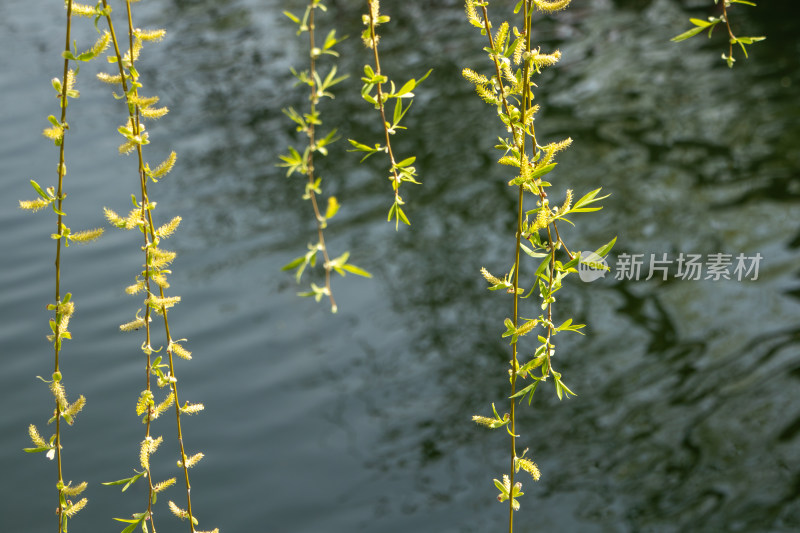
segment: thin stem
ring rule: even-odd
[[[337,311],[337,306],[331,290],[331,265],[323,233],[323,217],[320,211],[314,190],[315,179],[313,154],[315,150],[315,125],[310,120],[306,132],[309,139],[309,146],[307,160],[307,175],[309,186],[308,192],[314,211],[318,236],[318,246],[323,255],[324,263],[326,292],[331,302],[332,313]],[[311,88],[310,101],[310,116],[316,116],[316,105],[319,99],[316,83],[315,26],[314,18],[316,6],[315,2],[311,0],[308,26],[310,53],[310,84]]]
[[[386,150],[390,160],[393,177],[393,186],[395,197],[395,205],[402,205],[402,200],[399,194],[399,189],[401,180],[396,167],[396,163],[392,149],[389,128],[385,113],[384,97],[382,89],[383,84],[379,82],[376,85],[377,89],[376,98],[379,108],[385,136],[386,146]],[[377,77],[382,76],[378,50],[378,40],[376,32],[376,22],[373,15],[372,2],[367,0],[370,34],[375,66],[375,73]],[[399,226],[400,216],[396,217],[396,230]]]
[[[151,307],[146,305],[144,318],[146,339],[145,343],[146,365],[145,369],[146,379],[146,390],[152,392],[151,376],[152,372],[151,341]],[[146,178],[144,170],[144,160],[141,145],[137,144],[138,171],[140,184],[141,210],[141,216],[144,221],[150,214]],[[115,50],[117,50],[117,60],[121,73],[122,81],[131,120],[133,135],[141,136],[141,130],[139,110],[137,106],[131,106],[128,100],[128,92],[122,57],[119,53],[115,38]],[[143,236],[145,256],[144,275],[145,286],[147,294],[151,294],[149,251],[152,245],[151,234],[144,230]],[[130,2],[126,2],[126,10],[128,26],[128,38],[130,61],[130,68],[133,68],[135,60],[132,14]],[[155,532],[155,525],[153,521],[152,505],[155,493],[153,486],[152,475],[149,468],[147,470],[148,490],[147,516]],[[145,439],[149,440],[151,436],[151,415],[149,410],[146,414],[146,430]],[[133,95],[138,96],[138,89],[133,89]],[[110,15],[108,23],[111,27]]]
[[[519,273],[522,227],[524,214],[523,201],[524,189],[521,184],[518,189],[518,196],[515,255],[513,282],[513,319],[514,328],[518,327],[519,313]],[[509,431],[511,435],[511,463],[509,471],[509,533],[513,533],[514,498],[510,496],[513,492],[516,454],[516,420],[515,399],[510,400],[510,414]],[[506,95],[500,66],[496,57],[492,55],[496,76],[500,90],[501,101],[505,113],[510,119],[512,115],[509,108]],[[520,156],[520,168],[524,164],[525,152],[525,135],[524,124],[520,133],[513,131],[514,125],[512,124],[512,131]],[[516,373],[518,366],[517,344],[512,343],[511,397],[516,393]],[[495,47],[490,25],[487,7],[483,4],[482,8],[485,31],[489,39],[490,49],[494,50]],[[530,34],[528,10],[530,2],[526,1],[524,5],[524,16],[526,31],[526,50],[530,51]],[[522,107],[522,118],[526,115],[528,101],[527,94],[530,90],[525,86]],[[527,85],[529,73],[528,68],[528,62],[526,59],[523,69],[523,82]]]
[[[60,372],[59,360],[61,343],[61,313],[58,307],[61,301],[60,290],[60,263],[62,239],[58,238],[56,242],[55,277],[56,326],[54,333],[54,373]],[[58,214],[56,234],[62,235],[62,226],[63,182],[65,166],[65,142],[66,134],[62,135],[59,153],[58,180],[56,198]],[[61,423],[62,406],[56,397],[55,420],[56,425],[55,438],[55,445],[59,487],[63,486],[61,446]],[[69,60],[65,58],[63,70],[61,97],[61,113],[60,122],[63,126],[66,122],[67,94],[69,71]],[[65,40],[65,51],[70,51],[71,31],[72,0],[68,0],[67,5]],[[57,513],[58,521],[58,532],[63,531],[64,521],[64,509],[62,503],[62,489],[59,489],[59,500]]]
[[[147,227],[143,234],[144,239],[145,261],[144,279],[147,295],[152,294],[150,280],[150,251],[156,241],[155,227],[152,216],[152,210],[148,208],[149,200],[142,146],[137,144],[138,168],[141,196],[142,220],[146,221]],[[187,510],[191,532],[195,531],[192,518],[191,491],[180,417],[180,405],[176,381],[171,381],[171,391],[176,411],[176,427],[187,495]],[[145,309],[146,353],[146,390],[151,391],[152,364],[150,351],[151,341],[151,331],[150,326],[151,308],[148,304]],[[128,87],[125,69],[111,18],[106,16],[115,50],[123,89],[127,102]],[[162,306],[160,310],[164,320],[169,360],[169,376],[175,378],[172,344],[166,307]],[[129,116],[132,122],[134,136],[141,134],[141,117],[138,106],[129,106]],[[131,67],[133,67],[133,26],[130,2],[127,2],[127,9],[129,44]],[[148,501],[148,518],[155,532],[155,527],[153,519],[152,506],[154,493],[152,478],[148,469],[149,496]],[[150,438],[151,415],[148,411],[146,419],[146,438]],[[159,297],[165,298],[163,287],[159,286]],[[133,95],[138,96],[138,89],[134,89]],[[102,0],[103,4],[107,9],[107,0]]]
[[[516,439],[516,402],[513,397],[516,392],[516,383],[518,363],[517,343],[512,343],[511,399],[510,404],[511,462],[509,470],[509,533],[513,533],[514,507],[513,488],[515,483]],[[519,278],[522,226],[524,218],[524,188],[521,183],[518,188],[518,204],[513,287],[513,320],[514,328],[518,327],[519,313]],[[518,145],[520,156],[520,168],[524,165],[526,144],[525,139],[525,126],[524,121],[530,104],[529,97],[529,60],[524,60],[522,79],[524,84],[523,91],[521,115],[523,119],[523,124]],[[531,30],[529,11],[529,1],[524,1],[523,6],[523,17],[525,25],[526,41],[526,52],[530,52]],[[502,88],[502,82],[498,72],[498,80]],[[499,66],[495,60],[496,67],[499,72]]]
[[[729,35],[729,52],[728,57],[732,59],[733,49],[733,45],[736,38],[732,31],[727,14],[727,1],[723,0],[722,6],[723,14],[722,18],[723,18],[726,24],[727,31]]]

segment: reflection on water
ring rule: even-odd
[[[474,428],[468,419],[505,395],[508,346],[498,338],[511,303],[486,289],[478,268],[501,272],[510,264],[515,196],[489,148],[495,137],[493,113],[460,77],[462,66],[485,67],[480,38],[464,21],[460,2],[407,3],[401,13],[386,4],[394,19],[383,39],[384,68],[398,80],[435,70],[420,90],[396,149],[416,155],[423,184],[406,192],[412,227],[396,233],[383,221],[392,199],[381,162],[373,158],[360,167],[344,141],[319,168],[344,207],[330,227],[331,244],[377,275],[373,281],[336,279],[340,316],[294,296],[293,279],[278,268],[305,248],[313,224],[297,180],[287,180],[274,163],[296,133],[278,109],[304,103],[287,69],[303,55],[279,3],[177,1],[142,5],[143,24],[168,27],[171,37],[144,55],[143,74],[173,113],[152,127],[154,161],[174,147],[181,165],[158,189],[159,207],[185,217],[173,244],[180,253],[172,283],[185,302],[172,315],[197,356],[183,371],[187,399],[204,402],[208,411],[188,424],[187,441],[207,455],[192,479],[202,525],[232,531],[492,531],[504,520],[491,480],[506,468],[504,436]],[[797,42],[789,6],[736,10],[742,25],[770,36],[731,72],[719,58],[722,40],[667,41],[704,8],[665,0],[614,2],[596,0],[539,23],[535,31],[565,55],[561,65],[542,76],[537,132],[547,140],[573,136],[574,146],[562,156],[555,177],[582,194],[601,185],[612,194],[601,211],[564,237],[580,248],[595,248],[617,234],[617,253],[762,253],[758,281],[573,281],[557,311],[590,325],[587,337],[563,339],[556,364],[579,397],[559,403],[548,387],[540,390],[533,407],[521,409],[523,439],[544,472],[540,483],[526,483],[519,531],[791,531],[800,527],[796,459],[800,450],[797,249],[800,245],[797,217],[799,154]],[[72,281],[83,314],[75,318],[73,390],[90,398],[86,413],[71,431],[70,476],[92,481],[91,503],[78,520],[91,531],[109,527],[108,508],[122,517],[138,509],[130,496],[102,489],[98,482],[125,476],[135,459],[139,429],[129,412],[140,387],[135,343],[113,331],[137,306],[120,292],[141,261],[125,236],[111,235],[93,251],[80,247],[72,257],[97,263]],[[4,311],[0,333],[10,353],[32,354],[8,363],[2,388],[27,405],[3,422],[1,458],[5,475],[29,490],[0,503],[15,530],[45,530],[44,482],[52,466],[20,454],[27,424],[48,412],[46,392],[32,381],[51,364],[39,336],[48,289],[18,289],[50,274],[49,221],[35,226],[10,204],[25,196],[30,159],[51,156],[37,140],[3,152],[13,189],[0,216],[11,233],[0,237],[16,259],[2,262],[3,299],[25,313]],[[358,98],[360,67],[367,58],[359,42],[360,8],[339,1],[327,19],[352,37],[343,44],[340,69],[352,75],[322,108],[324,122],[347,138],[377,136],[375,114]],[[121,207],[133,187],[121,182],[105,194],[107,175],[87,167],[74,210],[97,214],[101,205]],[[3,75],[4,98],[24,100],[27,113],[40,113],[49,93],[22,98],[21,92],[51,76],[44,67],[24,85]],[[4,41],[23,38],[17,28],[33,21],[1,6]],[[41,127],[18,113],[3,140]],[[115,103],[99,90],[100,110],[84,112],[100,125]],[[33,49],[5,72],[16,72],[45,55]],[[42,31],[30,37],[57,55]],[[165,469],[174,463],[167,450],[160,459]],[[93,460],[76,452],[99,449]],[[104,405],[115,388],[121,397]],[[101,168],[118,164],[112,154]]]

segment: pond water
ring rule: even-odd
[[[383,3],[393,20],[384,30],[382,66],[400,81],[435,70],[419,90],[395,150],[415,156],[423,185],[405,189],[412,226],[398,231],[384,221],[392,196],[378,156],[360,166],[344,138],[380,143],[375,112],[359,99],[360,71],[368,57],[359,41],[361,3],[336,1],[317,24],[351,36],[340,46],[339,70],[351,75],[322,106],[322,120],[343,135],[320,166],[327,193],[336,193],[343,206],[326,233],[334,255],[349,249],[352,262],[374,273],[374,279],[336,278],[333,286],[340,312],[295,295],[301,288],[280,267],[305,251],[314,226],[299,178],[286,179],[276,164],[289,143],[299,143],[281,108],[305,103],[288,70],[303,63],[304,47],[281,10],[302,11],[302,2],[174,0],[133,4],[139,27],[166,27],[165,41],[145,48],[140,67],[148,94],[158,94],[172,113],[151,126],[150,162],[157,163],[173,148],[180,156],[175,171],[150,191],[160,217],[183,216],[183,224],[168,244],[178,252],[170,292],[184,299],[170,315],[174,338],[186,338],[195,359],[178,367],[182,399],[206,404],[204,413],[183,422],[187,451],[206,454],[192,473],[193,503],[201,528],[233,532],[481,532],[502,530],[507,518],[491,480],[506,469],[507,435],[475,427],[470,418],[506,397],[509,347],[500,337],[512,304],[487,288],[478,269],[502,273],[512,261],[516,196],[491,147],[499,133],[494,115],[459,75],[463,66],[488,71],[480,35],[467,24],[458,1]],[[553,195],[572,187],[579,195],[601,186],[612,195],[601,212],[582,219],[564,237],[575,249],[594,249],[617,235],[611,267],[633,254],[675,260],[682,254],[761,254],[757,279],[701,280],[663,279],[570,280],[556,311],[588,325],[586,336],[561,340],[557,366],[578,397],[559,402],[550,386],[539,388],[532,407],[520,407],[519,432],[542,471],[541,482],[527,481],[515,530],[588,532],[793,531],[800,529],[800,290],[799,271],[800,131],[798,8],[789,2],[731,10],[744,33],[769,35],[730,71],[719,57],[726,45],[721,36],[669,43],[694,18],[713,14],[708,1],[585,1],[535,26],[544,49],[561,48],[563,61],[539,78],[537,133],[547,141],[572,136],[574,146],[560,155]],[[4,191],[0,205],[0,350],[3,356],[0,463],[5,481],[0,511],[4,531],[46,532],[55,527],[55,465],[40,455],[23,454],[30,422],[45,432],[53,398],[37,377],[53,372],[45,306],[52,298],[54,216],[21,212],[16,201],[34,197],[28,179],[51,185],[58,152],[39,133],[57,110],[49,80],[59,74],[63,9],[7,0],[0,4],[0,146]],[[124,526],[110,520],[143,510],[142,486],[124,492],[99,484],[132,475],[144,431],[133,410],[144,381],[140,335],[118,332],[142,303],[123,292],[142,264],[137,236],[110,229],[98,243],[64,250],[62,288],[73,293],[77,308],[61,364],[69,396],[85,395],[89,403],[64,436],[64,478],[89,481],[89,504],[71,524],[74,531],[119,531]],[[79,72],[80,99],[70,104],[65,209],[72,229],[103,226],[102,206],[125,212],[138,186],[134,158],[116,155],[120,104],[93,77],[105,64],[88,64]],[[177,475],[174,423],[167,416],[153,424],[166,441],[152,460],[159,479]],[[160,532],[185,530],[161,499],[184,500],[178,487],[160,497],[157,520]],[[91,22],[78,20],[79,49],[92,37]]]

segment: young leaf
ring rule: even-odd
[[[371,278],[372,276],[370,273],[354,265],[349,264],[345,264],[340,267],[347,271],[360,276],[368,278]]]
[[[338,212],[340,205],[336,197],[332,196],[328,198],[328,202],[326,211],[325,216],[326,219],[332,218]]]
[[[691,29],[670,39],[672,43],[673,42],[680,42],[692,37],[702,32],[706,28],[702,27],[695,27]]]

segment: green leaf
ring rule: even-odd
[[[408,166],[414,163],[416,158],[417,157],[413,156],[403,160],[395,165],[396,168],[403,168]]]
[[[535,382],[527,386],[513,395],[508,398],[511,399],[519,397],[525,398],[523,397],[529,394],[532,395],[538,385],[539,381],[535,381]]]
[[[365,156],[360,160],[362,162],[370,156],[380,151],[384,151],[384,147],[377,142],[373,148],[358,142],[351,139],[347,139],[355,149],[346,151],[350,152],[354,152],[358,151],[367,152]]]
[[[113,485],[123,485],[122,492],[126,491],[131,484],[132,484],[144,475],[144,472],[138,473],[132,477],[110,482],[104,482],[100,484],[110,486]],[[120,519],[114,519],[118,520],[125,521]]]
[[[412,92],[416,86],[416,79],[411,79],[405,83],[397,92],[392,95],[398,98],[408,97],[412,97],[414,96]]]
[[[562,396],[566,395],[568,399],[570,395],[577,396],[577,394],[572,391],[562,382],[560,378],[560,374],[554,372],[557,396],[558,396],[559,400],[562,400]]]
[[[41,187],[36,181],[31,179],[30,182],[32,186],[41,197],[46,200],[50,200],[51,199],[49,195],[47,195]]]
[[[121,533],[132,533],[136,528],[136,527],[139,523],[138,521],[123,529]]]
[[[613,247],[617,239],[616,235],[613,239],[594,252],[601,257],[605,257],[609,253]]]
[[[535,277],[539,278],[540,277],[544,278],[546,277],[542,275],[548,266],[550,262],[549,258],[548,259],[541,262],[537,269],[535,273]],[[549,257],[549,253],[548,256]]]
[[[539,258],[548,256],[550,254],[538,252],[535,252],[520,242],[520,246],[523,251],[528,255],[534,258]]]
[[[598,188],[588,193],[576,202],[574,206],[565,213],[586,212],[596,211],[602,209],[602,207],[584,207],[606,198],[611,195],[606,195],[598,198],[597,195],[602,188]]]
[[[408,108],[404,111],[402,107],[402,100],[397,99],[395,105],[393,116],[393,125],[397,125]]]
[[[411,225],[409,220],[402,209],[398,206],[396,210],[396,213],[399,219],[400,220],[407,225]]]
[[[550,172],[554,169],[557,164],[555,162],[549,164],[533,170],[527,178],[523,178],[522,176],[519,176],[510,182],[509,185],[520,185],[524,183],[528,183]]]
[[[44,446],[46,447],[27,448],[23,448],[23,451],[27,453],[36,453],[41,452],[48,451],[52,448],[48,446]]]
[[[429,69],[423,76],[416,81],[416,85],[419,86],[425,79],[429,77],[429,76],[432,72],[433,69]]]
[[[332,196],[328,198],[328,202],[326,211],[325,216],[326,219],[331,218],[339,211],[340,205],[336,197]]]
[[[700,27],[701,28],[705,28],[713,25],[717,23],[716,19],[713,21],[704,20],[695,18],[690,18],[690,22],[696,26]]]
[[[285,271],[290,270],[295,268],[301,264],[305,261],[305,256],[301,256],[299,257],[294,259],[289,263],[280,268],[282,269],[280,270]]]
[[[680,42],[690,38],[702,32],[706,27],[695,27],[691,29],[670,39],[671,42]]]
[[[361,151],[372,152],[378,150],[377,146],[373,150],[373,148],[367,145],[358,142],[352,139],[347,139],[349,140],[347,141],[351,143],[351,145],[355,147],[355,150],[347,150],[350,151]]]
[[[747,44],[752,44],[752,43],[760,41],[765,40],[766,37],[762,36],[758,37],[740,37],[735,39],[735,42]]]
[[[326,77],[324,81],[319,88],[319,91],[323,91],[328,88],[340,82],[349,77],[349,75],[345,75],[336,77],[337,67],[334,65],[329,72]]]
[[[343,269],[354,274],[368,278],[371,278],[372,276],[370,273],[354,265],[350,264],[345,264],[340,267]]]
[[[507,318],[504,320],[504,324],[507,330],[501,335],[501,338],[506,338],[504,337],[512,336],[512,340],[510,344],[514,344],[517,340],[516,329],[517,329],[514,325],[511,319]]]
[[[297,24],[300,24],[300,19],[293,14],[288,11],[283,10],[285,11],[281,12],[290,19]]]
[[[585,335],[579,330],[587,326],[584,324],[578,324],[572,325],[572,319],[570,318],[565,321],[562,325],[556,328],[555,332],[567,330],[569,331],[573,331],[582,335]]]

